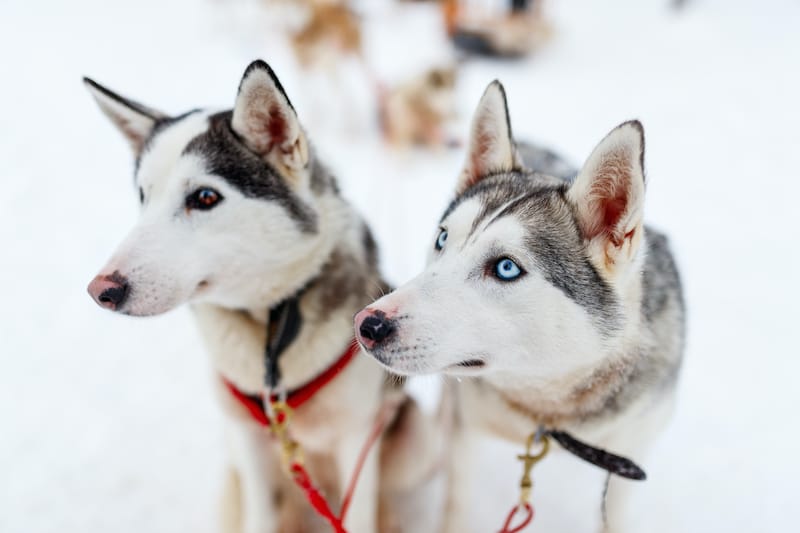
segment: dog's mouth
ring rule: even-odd
[[[445,368],[444,371],[449,374],[454,375],[463,375],[467,376],[480,374],[486,367],[488,363],[484,360],[475,358],[473,359],[466,359]]]

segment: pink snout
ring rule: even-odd
[[[396,332],[397,328],[395,321],[388,317],[384,311],[369,308],[365,308],[357,314],[354,319],[355,333],[357,339],[366,349],[371,350],[384,342]]]
[[[119,310],[127,298],[130,292],[130,286],[126,278],[116,271],[109,275],[99,275],[92,280],[88,286],[88,292],[97,304],[104,308],[114,311]]]

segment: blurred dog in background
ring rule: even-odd
[[[387,142],[394,146],[407,146],[418,145],[430,147],[453,146],[458,142],[446,132],[446,124],[455,117],[455,93],[456,67],[435,67],[395,87],[381,90],[379,101],[379,116],[382,133]]]
[[[306,68],[318,67],[333,70],[342,58],[350,56],[362,59],[362,38],[360,17],[348,4],[345,0],[304,0],[306,11],[306,19],[303,25],[291,34],[290,42],[300,65]]]

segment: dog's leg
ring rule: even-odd
[[[242,513],[241,484],[237,470],[233,467],[229,467],[226,473],[220,505],[221,532],[225,533],[242,533]]]
[[[443,463],[445,456],[445,434],[449,434],[449,424],[436,417],[426,415],[412,398],[407,397],[400,406],[393,422],[384,434],[381,452],[380,480],[381,488],[380,518],[379,531],[383,533],[432,533],[441,531],[444,503],[446,477]]]
[[[475,455],[475,433],[463,427],[455,427],[452,438],[452,448],[448,458],[447,477],[447,496],[446,500],[444,533],[467,533],[474,530],[471,519],[471,509],[475,508],[470,494],[472,487],[472,477],[470,473],[470,466],[479,455]]]
[[[645,461],[647,452],[671,416],[674,406],[674,394],[669,394],[659,401],[659,403],[636,420],[625,423],[622,427],[632,429],[618,431],[611,437],[603,442],[604,447],[610,451],[627,457],[641,465],[647,470]],[[638,490],[645,490],[649,487],[642,486],[642,482],[629,480],[612,475],[608,484],[605,502],[605,520],[601,527],[602,533],[622,533],[629,530],[628,521],[628,503],[632,493]],[[651,483],[654,481],[644,481],[644,483]]]
[[[269,475],[274,458],[270,444],[264,429],[249,424],[235,422],[231,424],[230,437],[233,460],[240,483],[241,519],[241,533],[275,533],[277,525],[274,504],[274,488]]]
[[[357,532],[375,532],[377,520],[379,477],[379,452],[381,445],[380,437],[374,444],[362,468],[345,520],[345,527],[348,531]],[[358,463],[362,449],[367,438],[367,432],[358,431],[344,437],[339,444],[337,456],[337,462],[339,469],[339,478],[340,494],[344,497],[352,475]]]

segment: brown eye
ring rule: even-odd
[[[188,195],[186,199],[186,208],[191,209],[208,210],[214,207],[223,199],[222,195],[213,189],[209,188],[200,188]]]

